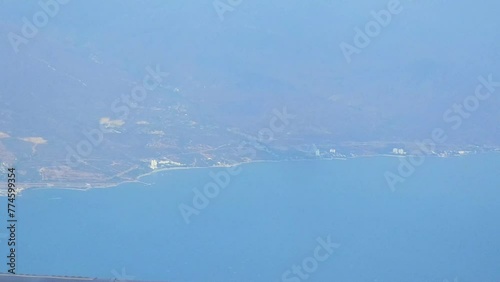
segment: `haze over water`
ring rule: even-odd
[[[231,178],[230,184],[186,225],[179,210],[179,203],[192,204],[193,188],[202,186],[211,181],[209,173],[218,169],[199,169],[163,172],[143,179],[153,185],[127,184],[111,189],[96,189],[85,192],[55,189],[28,190],[18,200],[18,242],[19,246],[18,273],[42,273],[112,278],[113,272],[124,273],[138,279],[180,281],[281,281],[283,273],[313,254],[320,238],[331,237],[331,241],[339,245],[326,260],[318,263],[317,269],[309,274],[307,281],[451,281],[499,281],[500,275],[496,262],[500,261],[499,223],[500,199],[498,165],[500,154],[486,154],[456,158],[427,158],[425,163],[394,192],[389,189],[383,176],[384,172],[397,166],[397,158],[378,157],[328,161],[307,161],[249,164],[241,166],[241,173]]]

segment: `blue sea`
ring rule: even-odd
[[[397,170],[399,158],[385,157],[245,164],[238,167],[238,174],[231,175],[227,185],[198,203],[199,210],[194,207],[195,188],[201,191],[208,183],[216,183],[211,176],[226,172],[227,168],[214,168],[165,171],[140,179],[152,185],[129,183],[112,188],[81,191],[62,189],[37,189],[25,191],[17,201],[18,273],[69,275],[124,279],[129,278],[178,282],[237,281],[319,281],[374,282],[405,281],[426,282],[461,281],[500,281],[500,154],[491,153],[449,158],[429,157],[392,192],[387,183],[383,173]],[[188,224],[179,208],[183,205],[194,209]],[[1,243],[2,254],[7,254],[5,235]]]

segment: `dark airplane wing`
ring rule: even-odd
[[[113,278],[111,279],[86,278],[84,277],[75,277],[53,276],[49,276],[27,275],[20,275],[0,274],[0,282],[120,282],[118,281],[127,282],[149,282],[144,280],[121,280]]]

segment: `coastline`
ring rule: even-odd
[[[134,179],[115,182],[110,182],[94,183],[91,185],[88,183],[78,183],[81,185],[66,183],[68,184],[62,188],[63,184],[47,183],[34,182],[32,183],[19,183],[16,192],[18,196],[22,196],[22,192],[25,191],[35,189],[59,189],[80,191],[84,192],[89,190],[96,189],[114,188],[127,183],[140,183],[146,186],[152,185],[150,184],[139,180],[145,177],[154,175],[158,173],[170,171],[181,170],[206,169],[220,169],[245,165],[256,163],[269,163],[292,162],[317,161],[345,161],[366,158],[402,158],[416,156],[409,154],[405,155],[389,154],[374,154],[372,155],[335,156],[328,158],[305,158],[276,160],[255,160],[225,165],[209,166],[199,166],[187,167],[189,166],[166,167],[155,169],[148,172],[137,175]],[[489,152],[474,152],[463,154],[448,155],[444,156],[435,154],[424,155],[425,157],[438,158],[455,158],[485,154],[496,153],[496,154],[500,153],[497,149]],[[0,190],[0,197],[6,197],[6,190]]]

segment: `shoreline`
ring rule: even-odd
[[[17,189],[17,195],[21,196],[23,191],[35,189],[55,189],[72,190],[84,192],[95,189],[115,188],[123,184],[132,183],[141,183],[148,187],[150,184],[139,180],[145,177],[154,175],[161,172],[180,170],[207,169],[220,169],[256,163],[268,163],[291,162],[318,161],[345,161],[363,158],[374,158],[378,157],[389,158],[401,158],[415,156],[410,154],[406,155],[386,154],[379,154],[377,155],[366,155],[344,156],[334,156],[330,158],[318,158],[314,159],[308,158],[300,159],[278,160],[254,160],[246,162],[241,162],[233,164],[220,166],[192,167],[167,167],[155,169],[137,176],[132,180],[126,180],[118,182],[110,182],[96,183],[90,187],[87,187],[87,183],[79,187],[67,185],[69,187],[58,187],[51,183],[41,184],[43,183],[36,183],[40,185],[33,183],[21,184]],[[473,152],[466,154],[461,154],[444,156],[438,155],[424,155],[425,157],[438,158],[455,158],[485,154],[494,153],[500,153],[500,151],[495,150],[488,152]],[[0,197],[6,197],[6,191],[2,190],[0,192]]]

